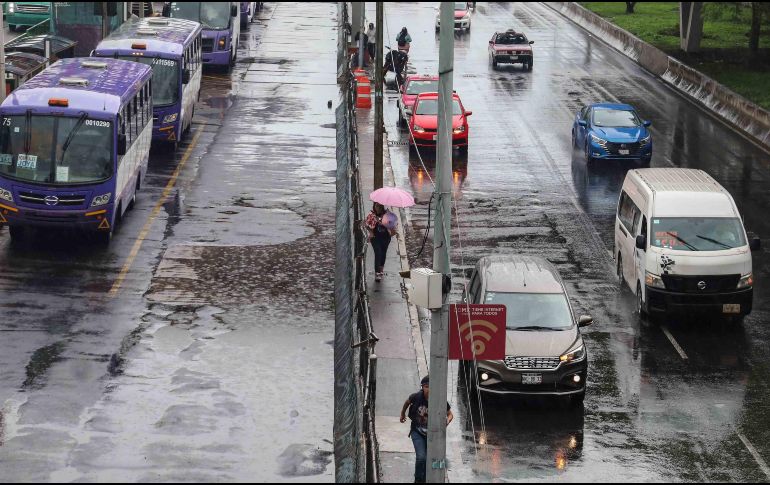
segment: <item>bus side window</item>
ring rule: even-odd
[[[138,93],[139,105],[141,115],[140,116],[140,120],[142,128],[145,125],[146,121],[146,115],[145,106],[144,93],[143,89],[140,89]]]

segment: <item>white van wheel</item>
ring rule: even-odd
[[[642,293],[642,288],[640,282],[637,285],[637,311],[640,319],[646,319],[647,314],[644,303]]]

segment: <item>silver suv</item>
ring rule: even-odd
[[[476,361],[473,368],[480,391],[498,394],[542,395],[569,396],[572,405],[579,405],[584,400],[588,358],[579,328],[590,325],[594,320],[588,315],[575,319],[564,285],[556,269],[546,260],[538,257],[501,255],[484,257],[478,261],[463,299],[468,303],[501,304],[506,305],[506,356],[504,361]]]

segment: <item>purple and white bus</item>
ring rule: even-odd
[[[156,18],[133,18],[128,20],[99,44],[91,55],[99,57],[109,57],[138,62],[151,66],[153,74],[153,141],[169,143],[175,146],[192,124],[195,104],[199,97],[202,73],[201,54],[201,25],[196,22],[182,19]]]
[[[144,64],[114,59],[71,58],[58,61],[12,92],[0,106],[0,219],[9,225],[12,241],[20,241],[29,227],[72,227],[94,232],[101,242],[109,243],[115,224],[134,203],[147,170],[152,128],[152,69]]]
[[[239,2],[172,2],[165,11],[168,17],[185,19],[197,22],[203,25],[202,40],[202,54],[203,64],[225,66],[229,70],[234,65],[239,45],[240,28],[239,9]]]

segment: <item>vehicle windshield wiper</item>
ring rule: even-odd
[[[696,237],[713,243],[722,246],[727,249],[733,249],[734,247],[724,243],[715,239],[699,235],[696,234]]]
[[[62,146],[61,158],[60,162],[64,160],[65,154],[72,141],[74,138],[74,136],[83,124],[87,117],[88,113],[82,112],[77,122],[68,135],[64,142]]]
[[[672,237],[673,237],[693,251],[698,251],[699,249],[693,245],[689,243],[677,235],[667,230],[666,234],[671,236]]]
[[[537,326],[533,325],[534,326],[507,327],[508,330],[521,330],[525,331],[534,330],[543,330],[556,331],[561,329],[556,327]]]

